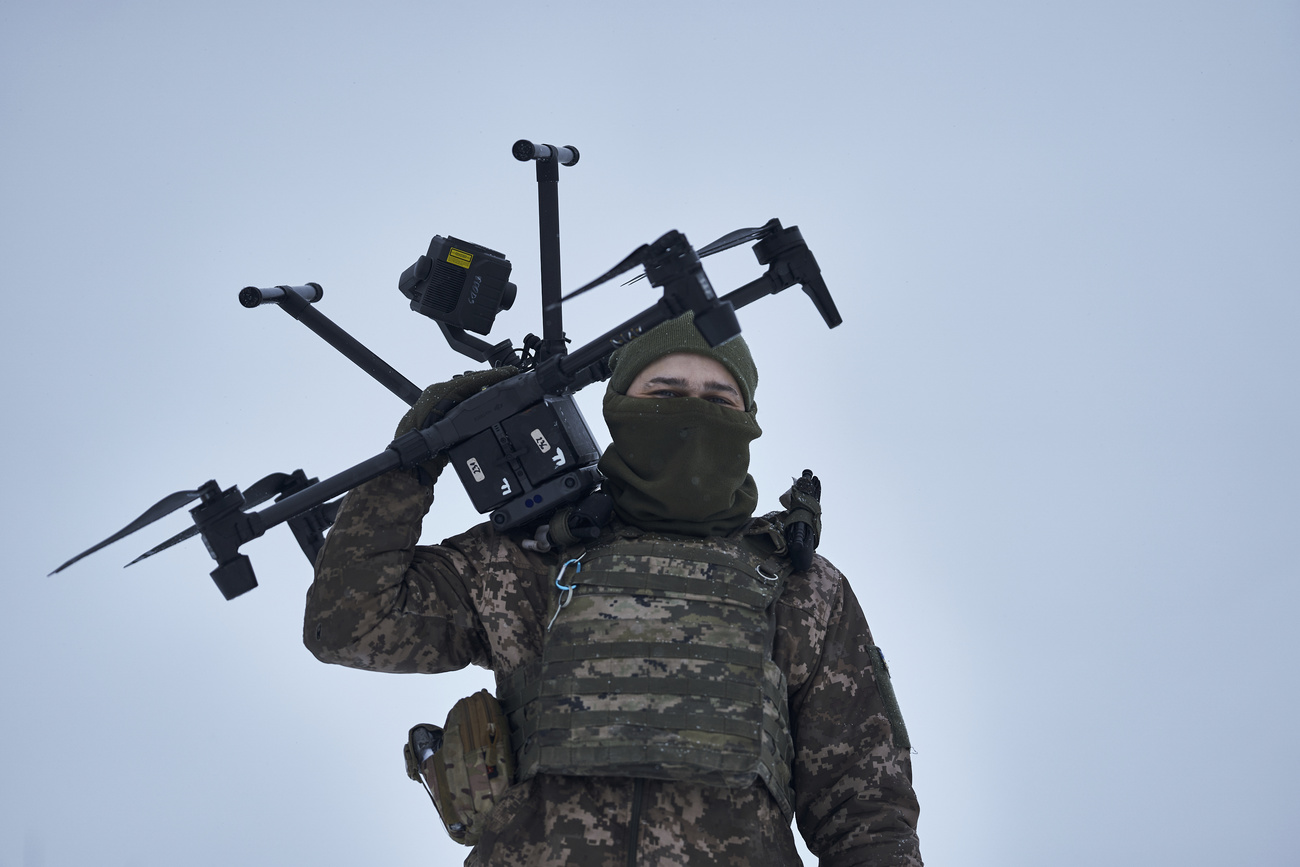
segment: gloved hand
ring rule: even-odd
[[[819,543],[822,527],[820,498],[822,489],[820,479],[809,470],[805,469],[801,478],[794,480],[791,489],[780,496],[780,502],[788,510],[784,519],[785,533],[790,559],[796,571],[804,571],[812,565],[816,548]]]
[[[434,384],[425,389],[415,404],[403,417],[397,427],[394,440],[412,431],[423,428],[443,417],[456,404],[486,388],[517,374],[519,370],[512,366],[471,371],[455,376],[449,381]],[[432,486],[450,460],[445,452],[440,452],[419,465],[421,481]]]

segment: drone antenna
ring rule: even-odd
[[[536,178],[538,186],[540,255],[543,338],[537,349],[537,360],[566,353],[566,343],[562,324],[558,196],[559,165],[571,166],[577,163],[580,155],[576,147],[538,144],[522,139],[513,144],[512,153],[518,161],[536,160]]]

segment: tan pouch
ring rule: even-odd
[[[450,836],[459,843],[472,846],[477,843],[487,816],[513,781],[514,771],[507,721],[495,697],[485,689],[458,702],[450,710],[444,728],[421,723],[410,730],[404,751],[408,776],[425,786]]]

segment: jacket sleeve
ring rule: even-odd
[[[922,863],[916,829],[919,807],[912,785],[910,749],[893,694],[865,618],[845,578],[820,557],[811,571],[820,572],[826,600],[824,633],[809,622],[795,656],[807,660],[803,678],[791,698],[791,719],[795,742],[794,778],[797,824],[811,852],[819,857],[821,866],[919,867]]]
[[[476,570],[458,550],[443,546],[417,547],[422,520],[433,500],[432,491],[405,472],[392,471],[360,486],[346,496],[316,562],[313,582],[308,592],[304,625],[304,643],[320,661],[376,671],[430,673],[460,669],[470,664],[490,666],[490,653],[487,639],[472,599],[471,583]]]

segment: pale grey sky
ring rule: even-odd
[[[576,287],[673,227],[698,244],[774,216],[802,228],[846,321],[830,332],[797,290],[746,308],[740,317],[763,374],[754,471],[766,509],[805,465],[826,482],[826,553],[849,577],[890,663],[913,742],[923,852],[931,865],[1293,865],[1299,858],[1295,610],[1300,606],[1300,404],[1300,6],[1293,2],[524,4],[47,2],[0,5],[0,345],[6,376],[0,654],[0,865],[454,864],[467,852],[447,839],[422,791],[404,777],[399,748],[411,723],[441,720],[454,700],[491,682],[481,670],[433,678],[376,675],[320,665],[300,646],[300,621],[310,568],[284,529],[246,546],[263,586],[227,604],[206,576],[213,564],[195,541],[122,572],[121,565],[187,524],[183,512],[48,579],[51,568],[126,523],[164,494],[209,480],[245,485],[274,470],[327,476],[385,447],[404,406],[282,312],[239,307],[240,286],[320,281],[323,311],[420,384],[467,367],[396,291],[397,276],[441,233],[506,252],[521,296],[492,334],[498,340],[538,329],[536,196],[533,170],[509,156],[517,137],[579,146],[583,160],[561,174],[564,285]],[[584,296],[567,312],[569,334],[582,343],[654,300],[643,283]],[[432,542],[477,520],[462,491],[445,483],[425,528]],[[716,287],[729,290],[760,273],[746,247],[705,261]],[[597,387],[580,399],[604,443]]]

